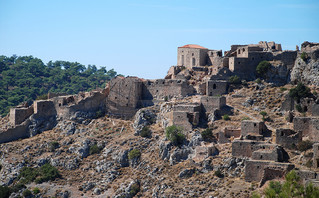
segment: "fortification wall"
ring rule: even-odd
[[[48,117],[52,116],[57,115],[57,112],[55,108],[54,102],[50,100],[38,100],[33,102],[35,103],[33,104],[34,108],[34,114],[37,114],[37,116],[44,117]]]
[[[29,137],[28,128],[31,123],[29,119],[23,122],[23,123],[12,128],[7,129],[7,130],[0,132],[0,144],[2,143],[14,141],[22,138],[26,138]]]
[[[9,119],[11,124],[15,126],[20,124],[24,121],[34,113],[33,105],[32,105],[28,107],[18,108],[11,108],[10,111],[10,115]]]
[[[148,80],[143,83],[143,87],[142,98],[144,100],[151,100],[155,99],[159,100],[163,100],[166,98],[170,99],[171,98],[176,97],[178,98],[183,97],[194,94],[195,90],[193,86],[189,85],[188,84],[186,80],[171,80],[159,79],[157,80]]]

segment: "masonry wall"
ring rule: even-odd
[[[207,57],[208,59],[207,53],[208,49],[189,48],[178,48],[178,56],[177,65],[180,66],[185,66],[189,68],[194,67],[203,66],[207,65]]]
[[[29,106],[31,107],[17,108],[11,108],[10,111],[10,117],[9,117],[11,124],[15,126],[20,124],[33,114],[34,111],[33,106]]]
[[[312,118],[310,128],[310,138],[313,140],[311,141],[318,142],[319,142],[319,118]]]
[[[228,92],[228,85],[227,81],[219,80],[208,80],[206,83],[206,95],[211,96],[221,95],[229,93]]]
[[[143,83],[142,99],[145,100],[163,100],[166,98],[171,99],[169,98],[178,97],[183,97],[194,94],[195,90],[193,86],[188,84],[186,80],[171,80],[160,79],[156,80],[148,80],[144,82]]]
[[[287,163],[283,163],[267,161],[252,160],[248,160],[246,161],[245,170],[245,180],[249,182],[256,181],[258,182],[262,180],[264,176],[264,170],[268,167],[277,167],[279,170],[279,168],[286,172],[287,172],[293,169],[295,165]]]
[[[319,143],[315,143],[314,145],[313,143],[313,152],[314,156],[313,157],[313,167],[315,168],[319,168]]]
[[[276,143],[283,146],[283,147],[288,148],[293,148],[298,145],[298,143],[302,141],[302,133],[300,132],[296,132],[292,130],[288,129],[276,129]]]
[[[180,126],[184,129],[183,130],[187,131],[191,131],[192,129],[192,125],[189,121],[188,117],[187,112],[181,111],[174,111],[173,114],[173,125]]]
[[[241,122],[241,132],[243,136],[246,136],[250,134],[259,135],[264,135],[267,130],[266,126],[265,126],[264,122],[258,122],[247,120],[245,120]]]
[[[309,117],[295,117],[293,120],[294,127],[294,131],[296,131],[301,132],[303,137],[305,137],[309,136],[310,132],[310,130],[311,118]]]
[[[232,143],[232,156],[237,157],[251,157],[252,155],[253,150],[254,152],[253,146],[260,143],[254,141],[248,140],[243,140],[245,141],[239,140],[234,140]]]
[[[50,100],[38,100],[33,102],[35,103],[33,104],[34,108],[34,114],[37,114],[37,116],[45,117],[49,117],[52,116],[57,115],[57,113],[55,107],[54,102]]]
[[[231,138],[229,137],[233,137],[237,138],[240,137],[241,133],[241,129],[235,129],[226,127],[224,130],[224,133],[226,137]]]
[[[28,128],[30,124],[31,123],[29,119],[27,120],[21,124],[16,126],[12,128],[10,128],[5,131],[0,131],[0,144],[2,143],[14,141],[20,139],[29,137]]]
[[[142,87],[143,83],[139,78],[135,77],[129,77],[125,78],[121,77],[117,77],[117,78],[110,81],[110,89],[109,94],[107,98],[107,101],[108,113],[114,116],[127,117],[133,117],[137,109],[139,106],[142,94]]]
[[[205,112],[210,113],[214,112],[215,109],[220,109],[226,106],[226,97],[222,96],[223,97],[207,96],[202,96],[200,100],[202,106],[202,110]]]

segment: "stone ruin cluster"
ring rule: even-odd
[[[11,109],[8,127],[0,131],[0,143],[13,141],[22,138],[26,138],[53,128],[61,119],[68,119],[80,122],[97,117],[101,114],[127,119],[131,119],[139,109],[150,106],[161,105],[162,109],[166,107],[167,111],[161,111],[163,127],[174,125],[182,126],[186,132],[204,123],[214,121],[231,110],[227,105],[226,97],[221,95],[228,93],[229,85],[227,81],[229,76],[236,75],[248,80],[255,78],[254,73],[259,62],[263,60],[274,61],[279,61],[289,68],[293,67],[298,51],[282,51],[281,45],[273,42],[260,42],[255,45],[232,45],[230,51],[225,52],[223,57],[221,50],[212,50],[196,45],[187,45],[178,48],[178,58],[177,65],[170,68],[165,79],[147,80],[135,77],[117,77],[109,82],[105,89],[75,95],[57,94],[50,94],[47,100],[37,100],[30,106],[26,105]],[[265,181],[282,177],[296,166],[289,162],[289,157],[285,149],[298,144],[305,137],[315,142],[319,142],[319,106],[315,101],[305,102],[311,110],[313,117],[293,117],[289,118],[294,124],[294,130],[286,129],[276,129],[276,143],[271,142],[272,134],[263,121],[242,121],[240,129],[226,127],[224,131],[218,133],[218,140],[219,144],[232,143],[232,156],[237,157],[246,157],[245,176],[246,181],[259,181],[261,186]],[[313,145],[313,163],[315,168],[319,168],[319,143]],[[317,173],[313,171],[297,171],[303,179],[319,179]],[[283,104],[283,110],[289,111],[294,109],[294,101],[288,98]],[[195,102],[177,101],[194,95],[198,97]],[[196,82],[193,77],[198,77]]]

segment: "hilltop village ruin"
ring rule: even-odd
[[[257,44],[241,45],[232,45],[229,51],[213,50],[197,45],[185,45],[177,49],[177,65],[171,67],[164,79],[148,80],[135,77],[117,77],[109,82],[105,89],[74,95],[67,95],[50,93],[47,100],[36,100],[31,106],[23,105],[10,109],[9,123],[0,130],[0,143],[10,142],[22,138],[28,138],[47,130],[54,128],[58,122],[65,119],[83,123],[87,120],[103,115],[124,119],[136,119],[137,113],[146,108],[151,107],[155,109],[157,115],[156,122],[160,123],[164,130],[167,126],[175,125],[183,127],[185,134],[197,128],[204,128],[214,121],[219,119],[226,114],[232,114],[234,109],[227,105],[226,95],[235,88],[230,85],[229,78],[236,75],[243,81],[251,81],[257,79],[256,68],[260,62],[265,60],[271,62],[271,69],[267,74],[269,82],[275,85],[283,85],[295,81],[298,77],[296,69],[302,52],[307,52],[312,59],[319,58],[319,44],[306,42],[299,48],[293,51],[283,51],[281,45],[274,42],[261,41]],[[242,121],[240,128],[227,128],[217,133],[217,140],[218,144],[232,143],[232,156],[247,158],[245,166],[245,180],[259,182],[261,187],[266,181],[278,178],[283,178],[286,173],[296,167],[289,160],[289,156],[285,150],[295,146],[304,139],[308,139],[314,142],[313,149],[313,171],[297,170],[302,179],[309,180],[318,185],[319,151],[319,99],[307,98],[300,101],[312,116],[308,117],[298,117],[290,116],[290,122],[294,124],[294,129],[284,128],[269,129],[264,121],[248,120]],[[281,107],[282,112],[289,113],[295,109],[295,100],[287,96]],[[213,147],[209,148],[203,146],[197,148],[197,153],[212,154]],[[207,151],[198,152],[202,149]]]

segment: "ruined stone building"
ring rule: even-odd
[[[284,64],[289,71],[293,66],[297,55],[297,51],[282,51],[281,44],[277,44],[274,42],[270,42],[262,41],[257,44],[239,45],[232,45],[230,51],[225,51],[225,56],[222,55],[222,50],[211,50],[207,48],[197,45],[191,44],[182,46],[178,48],[177,59],[177,66],[184,66],[190,69],[196,69],[196,67],[212,67],[210,72],[214,75],[218,75],[221,74],[220,71],[226,68],[234,74],[232,75],[237,75],[244,79],[251,80],[255,78],[256,74],[255,75],[256,68],[259,63],[264,60],[269,61],[279,61],[283,66]],[[285,75],[289,72],[285,70],[280,75]],[[227,73],[226,70],[222,72]]]

